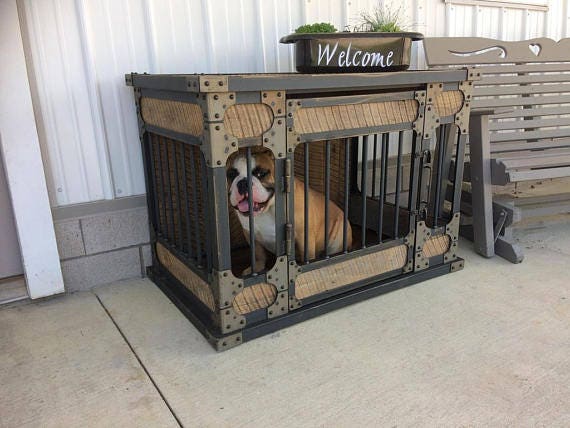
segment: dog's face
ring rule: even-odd
[[[254,216],[258,215],[268,210],[274,204],[274,191],[275,185],[273,157],[269,151],[252,151],[251,160],[253,211]],[[241,150],[229,158],[227,165],[227,175],[229,200],[231,205],[239,215],[245,216],[249,216],[249,202],[247,168],[247,159],[245,150]]]

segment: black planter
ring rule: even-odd
[[[423,40],[423,34],[407,32],[395,33],[359,32],[346,32],[344,33],[325,33],[291,34],[280,39],[280,43],[295,43],[296,70],[302,73],[330,73],[399,71],[409,69],[412,41]]]

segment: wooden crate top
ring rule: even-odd
[[[453,69],[449,70],[424,70],[381,73],[310,74],[292,73],[257,74],[142,74],[132,73],[125,76],[127,85],[139,88],[188,92],[232,92],[274,90],[281,90],[293,93],[339,90],[363,90],[389,88],[410,87],[434,83],[454,83],[469,80],[467,69]]]

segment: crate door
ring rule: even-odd
[[[358,124],[358,119],[343,123],[342,115],[319,118],[319,114],[326,115],[326,105],[319,107],[326,99],[296,101],[289,116],[288,160],[290,167],[288,202],[288,251],[291,309],[392,276],[398,275],[411,267],[411,232],[415,226],[409,221],[417,198],[412,188],[418,184],[419,170],[413,167],[411,154],[417,149],[418,139],[412,129],[412,123],[416,116],[414,110],[406,116],[407,103],[396,102],[392,107],[401,109],[393,123],[383,124],[380,120],[386,120],[386,115],[377,115],[377,126],[364,126],[354,129],[349,128]],[[354,97],[334,98],[334,103],[347,103],[354,102]],[[371,108],[387,108],[381,100]],[[356,111],[359,106],[352,106],[346,110]],[[373,134],[362,133],[370,130],[380,131]],[[305,115],[303,104],[310,111]],[[416,101],[409,99],[411,105]]]

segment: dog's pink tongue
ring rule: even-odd
[[[249,206],[248,199],[246,198],[244,199],[238,203],[238,208],[240,212],[248,212],[249,210]]]

